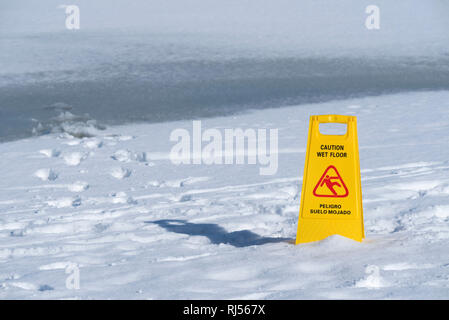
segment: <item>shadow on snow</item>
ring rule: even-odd
[[[248,230],[244,230],[231,232],[227,232],[224,228],[216,224],[207,224],[209,223],[200,224],[190,223],[184,220],[168,219],[153,221],[146,221],[146,223],[154,223],[168,231],[195,236],[204,236],[208,238],[212,244],[229,244],[236,247],[242,247],[272,243],[286,242],[292,239],[283,238],[262,237]]]

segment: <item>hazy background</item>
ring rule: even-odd
[[[65,2],[50,0],[3,0],[0,4],[0,141],[61,130],[61,122],[94,119],[103,124],[112,124],[141,121],[164,121],[234,113],[253,108],[280,107],[293,104],[404,91],[449,89],[449,2],[442,0],[393,0],[372,1],[350,0],[280,0],[274,1],[244,0],[122,1],[90,0]],[[65,29],[65,11],[58,6],[77,4],[80,9],[81,30]],[[366,7],[373,4],[380,7],[380,30],[366,30]],[[68,111],[80,117],[59,116]]]

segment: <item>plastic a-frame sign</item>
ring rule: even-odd
[[[320,115],[310,117],[308,142],[303,180],[296,244],[321,240],[331,235],[337,234],[361,242],[364,237],[364,231],[361,184],[356,117],[339,115]],[[342,123],[347,125],[346,135],[325,135],[320,133],[319,128],[320,123]]]

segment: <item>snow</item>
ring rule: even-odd
[[[278,172],[270,176],[259,175],[259,165],[173,165],[170,160],[170,132],[176,128],[192,129],[192,121],[115,126],[95,132],[95,136],[74,137],[66,133],[57,133],[0,144],[0,299],[358,299],[447,299],[449,295],[449,154],[447,133],[449,128],[449,91],[435,91],[368,97],[250,112],[228,117],[202,119],[202,128],[274,128],[279,129]],[[296,233],[309,115],[329,113],[357,115],[358,124],[366,239],[361,243],[335,235],[321,241],[296,246],[292,244]],[[67,280],[74,268],[79,268],[79,289],[67,287]]]

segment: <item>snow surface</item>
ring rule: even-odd
[[[176,128],[192,129],[192,121],[110,127],[91,136],[76,139],[65,132],[0,144],[0,298],[19,299],[369,299],[447,299],[449,295],[449,91],[439,91],[370,97],[251,112],[230,117],[203,119],[202,128],[279,128],[279,169],[275,176],[260,176],[258,165],[173,165],[168,158],[173,142],[169,141],[170,132]],[[322,241],[295,246],[292,242],[296,233],[309,115],[329,113],[357,115],[358,123],[366,240],[360,243],[338,236],[332,236]],[[79,268],[80,286],[79,290],[66,288],[66,282],[74,265]]]

